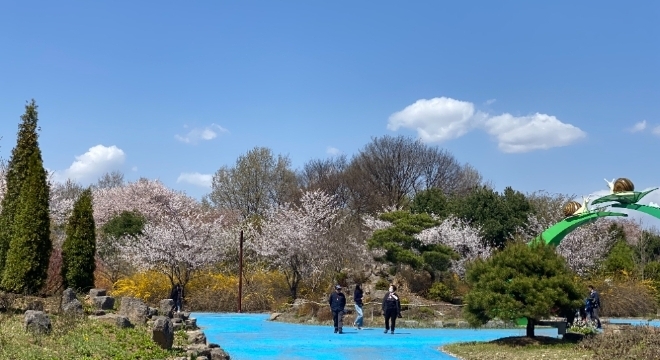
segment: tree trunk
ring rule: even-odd
[[[534,331],[535,321],[535,320],[531,318],[527,318],[526,335],[527,337],[531,337],[531,338],[535,337]]]

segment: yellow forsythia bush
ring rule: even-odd
[[[171,289],[171,282],[167,276],[157,271],[148,271],[144,272],[139,272],[129,277],[118,280],[113,286],[112,295],[117,298],[126,296],[142,299],[146,303],[152,305],[158,304],[160,300],[169,298]]]
[[[184,309],[195,311],[228,312],[237,311],[238,288],[238,277],[234,275],[228,275],[211,272],[198,273],[185,287],[185,298]],[[242,311],[270,311],[286,301],[288,294],[288,289],[284,275],[280,272],[260,270],[244,274]],[[167,276],[156,271],[138,272],[131,276],[120,280],[115,283],[112,295],[118,298],[125,296],[140,298],[148,304],[156,306],[160,300],[168,298],[171,290],[171,284]]]

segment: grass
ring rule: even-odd
[[[567,360],[590,359],[593,357],[593,352],[584,349],[580,349],[573,343],[565,342],[559,339],[549,337],[537,336],[536,338],[516,337],[503,338],[489,342],[471,342],[452,344],[444,346],[440,350],[464,360],[531,360],[535,359],[554,360]]]
[[[151,340],[151,331],[145,326],[121,329],[111,325],[82,317],[62,316],[51,315],[52,331],[49,335],[35,335],[25,330],[23,323],[23,314],[15,314],[5,313],[0,315],[0,359],[117,359],[121,360],[138,359],[165,359],[180,356],[185,356],[184,344],[186,340],[186,334],[182,331],[177,332],[175,336],[175,345],[172,350],[163,350]]]

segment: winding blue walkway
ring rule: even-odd
[[[193,313],[198,325],[204,330],[209,342],[217,343],[228,352],[232,360],[257,360],[261,359],[278,360],[323,360],[352,359],[421,359],[430,360],[454,358],[439,351],[438,347],[450,343],[466,341],[486,341],[508,336],[524,336],[524,329],[398,329],[394,335],[384,334],[380,328],[357,331],[351,327],[345,327],[342,335],[334,334],[331,326],[303,325],[267,321],[269,315],[261,314],[237,314]],[[537,329],[537,335],[557,336],[556,329]]]

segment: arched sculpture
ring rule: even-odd
[[[558,246],[564,237],[580,226],[596,220],[601,217],[608,217],[612,216],[627,217],[628,215],[624,213],[609,211],[604,211],[607,207],[616,208],[623,208],[642,212],[660,219],[660,208],[636,203],[651,192],[657,190],[656,188],[642,192],[638,192],[634,191],[634,185],[631,180],[624,178],[620,178],[612,181],[605,180],[610,188],[610,194],[601,197],[594,200],[589,204],[589,197],[583,199],[582,205],[575,201],[571,201],[564,206],[563,211],[566,218],[545,230],[542,234],[530,242],[531,244],[541,240],[548,244]],[[592,210],[588,205],[609,204]]]

